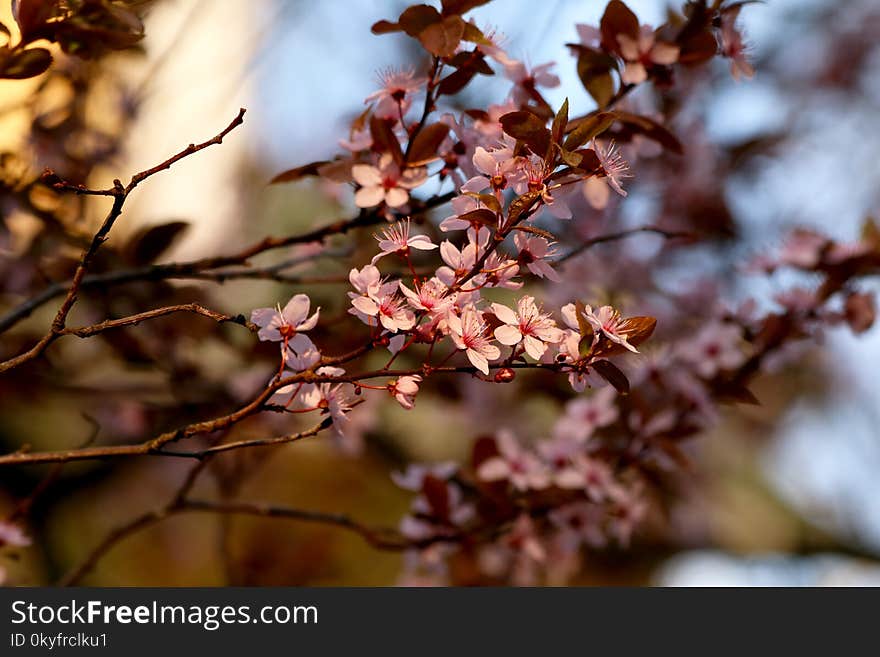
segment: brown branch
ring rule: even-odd
[[[597,244],[620,240],[641,233],[651,233],[659,235],[667,239],[681,238],[691,240],[696,237],[691,233],[665,230],[655,226],[649,225],[639,227],[618,232],[601,235],[587,240],[557,260],[555,264],[560,264],[582,253]]]
[[[167,263],[86,276],[81,281],[80,288],[103,287],[141,281],[153,281],[173,279],[198,279],[223,283],[229,280],[244,278],[264,278],[296,283],[301,280],[277,276],[278,266],[274,265],[263,268],[244,268],[228,271],[221,269],[238,265],[246,265],[251,258],[268,251],[295,245],[322,241],[334,235],[342,235],[355,228],[374,225],[385,221],[381,214],[374,212],[363,212],[352,218],[339,220],[327,225],[301,234],[283,237],[266,237],[231,255],[211,257],[180,263]],[[70,288],[73,280],[54,284],[21,304],[0,318],[0,333],[4,332],[51,300],[64,294]],[[414,207],[410,216],[417,216],[446,203],[454,197],[453,191],[433,197]]]
[[[246,319],[243,315],[231,316],[211,310],[195,303],[190,303],[164,307],[147,311],[118,319],[108,320],[92,325],[74,328],[65,328],[59,335],[75,335],[81,338],[86,338],[112,329],[135,325],[151,319],[181,312],[189,312],[207,317],[219,323],[233,323],[243,326],[252,332],[256,332],[259,327]]]
[[[0,374],[40,356],[50,344],[63,334],[68,316],[76,301],[81,284],[98,250],[107,239],[114,224],[121,214],[127,197],[140,183],[156,173],[167,169],[180,160],[212,145],[222,143],[223,138],[236,127],[242,124],[245,110],[241,109],[235,119],[221,132],[209,140],[200,144],[191,144],[184,149],[158,165],[134,175],[125,188],[117,178],[112,188],[105,190],[91,190],[59,181],[55,182],[53,186],[60,189],[72,189],[78,193],[112,196],[113,200],[112,207],[81,257],[64,299],[52,322],[49,332],[27,351],[0,363]],[[43,178],[51,180],[58,177],[48,169]]]

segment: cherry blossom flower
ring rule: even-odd
[[[350,293],[353,308],[349,311],[369,325],[373,324],[370,318],[377,318],[382,327],[393,333],[408,330],[416,324],[415,314],[406,307],[403,300],[396,296],[398,284],[392,281],[380,285],[376,291],[370,293],[357,295]]]
[[[694,337],[679,344],[678,354],[682,359],[691,364],[699,376],[707,379],[712,377],[720,371],[735,369],[745,361],[746,356],[742,348],[742,333],[740,328],[734,324],[723,322],[714,322],[703,327]]]
[[[406,257],[411,249],[424,250],[432,250],[439,247],[431,242],[429,237],[425,235],[410,235],[411,221],[407,219],[384,229],[381,236],[375,236],[381,252],[372,258],[371,264],[373,265],[384,256],[394,253],[399,253]]]
[[[479,199],[466,195],[460,195],[453,198],[451,202],[451,206],[453,214],[445,218],[439,225],[440,230],[444,232],[460,230],[465,230],[473,226],[470,222],[459,218],[459,216],[477,209],[487,208]]]
[[[591,48],[597,48],[600,46],[601,36],[601,30],[596,26],[580,23],[574,25],[575,26],[579,39],[581,45]]]
[[[514,290],[519,289],[523,286],[523,282],[514,279],[519,275],[519,262],[496,251],[489,255],[484,264],[481,276],[487,287],[510,289]]]
[[[391,477],[395,484],[401,488],[411,491],[420,491],[424,485],[424,481],[427,476],[431,476],[444,481],[450,479],[458,470],[458,464],[451,461],[447,461],[428,465],[420,464],[409,464],[404,472],[395,471],[391,473]]]
[[[678,61],[679,53],[679,47],[673,44],[656,41],[654,30],[648,25],[642,25],[638,39],[634,39],[627,34],[618,34],[617,39],[620,49],[620,53],[626,64],[621,76],[622,81],[627,84],[639,84],[647,80],[647,68],[656,65],[670,65]]]
[[[511,100],[503,104],[493,104],[488,106],[485,116],[475,119],[474,124],[474,128],[489,142],[502,142],[504,137],[503,127],[499,119],[504,115],[519,109],[519,105]]]
[[[275,308],[260,308],[252,311],[251,321],[260,327],[258,338],[262,341],[281,341],[290,349],[298,353],[302,353],[315,348],[311,340],[303,333],[315,327],[319,317],[320,308],[316,309],[315,313],[309,317],[310,299],[306,294],[296,294],[281,310],[280,305]]]
[[[489,371],[488,361],[494,360],[500,357],[500,349],[492,344],[490,339],[487,335],[488,327],[481,314],[472,304],[463,309],[461,317],[450,313],[447,321],[451,331],[450,335],[457,348],[465,351],[471,364],[486,376]]]
[[[603,306],[599,308],[594,312],[590,306],[585,306],[584,316],[596,332],[601,334],[611,341],[637,354],[638,350],[628,342],[628,336],[626,332],[627,325],[625,320],[621,316],[619,312],[610,306]]]
[[[594,139],[591,145],[600,163],[601,171],[598,175],[590,176],[585,180],[582,188],[584,196],[593,208],[601,210],[607,206],[610,196],[609,187],[620,195],[625,197],[627,193],[620,185],[621,179],[630,177],[629,166],[617,150],[613,141],[606,146]]]
[[[740,5],[722,13],[720,34],[721,38],[721,51],[724,56],[730,59],[730,68],[733,78],[738,81],[743,78],[752,78],[756,72],[748,59],[748,47],[745,42],[741,31],[735,26],[741,9]]]
[[[386,119],[397,119],[406,114],[412,103],[412,96],[420,90],[427,82],[427,77],[417,77],[412,69],[388,69],[378,74],[381,88],[367,97],[364,104],[375,102],[372,112],[377,118]]]
[[[508,346],[523,344],[526,353],[536,360],[541,360],[547,348],[547,343],[557,343],[562,340],[563,334],[549,314],[542,313],[535,303],[534,297],[526,295],[519,299],[516,312],[501,304],[495,303],[491,305],[493,312],[504,323],[494,330],[495,338],[501,343]]]
[[[447,264],[437,269],[436,277],[447,286],[452,286],[456,280],[462,277],[471,271],[475,265],[478,257],[478,244],[472,240],[460,250],[449,241],[445,241],[440,244],[441,259]],[[470,281],[477,286],[482,280],[478,274]]]
[[[588,397],[579,397],[567,402],[565,409],[565,413],[556,423],[554,427],[554,436],[569,438],[578,442],[585,442],[597,429],[614,423],[619,418],[619,410],[616,403],[617,393],[611,386],[601,388]]]
[[[489,150],[478,145],[473,156],[473,163],[480,175],[472,177],[461,187],[461,191],[466,191],[479,193],[486,189],[490,189],[495,193],[499,193],[506,189],[511,181],[509,177],[516,173],[519,159],[514,157],[512,146],[506,146]]]
[[[0,521],[0,547],[6,546],[25,547],[30,545],[31,541],[19,526],[10,522]]]
[[[427,170],[423,167],[415,167],[407,168],[402,171],[387,152],[381,157],[377,166],[366,164],[356,164],[352,166],[351,172],[354,179],[360,186],[355,195],[355,203],[358,207],[367,208],[376,206],[383,202],[390,207],[395,208],[405,205],[409,199],[409,190],[417,188],[427,180]]]
[[[477,476],[484,481],[507,481],[518,490],[524,491],[530,489],[539,490],[547,488],[550,484],[550,473],[545,463],[533,452],[523,447],[510,431],[502,430],[497,433],[496,439],[499,455],[488,459],[481,463],[477,471]]]
[[[559,507],[550,512],[549,519],[558,530],[557,539],[566,550],[578,550],[582,545],[593,548],[603,547],[607,542],[606,537],[601,528],[604,520],[605,513],[601,506],[585,501],[569,504]]]
[[[314,384],[301,395],[303,404],[307,407],[314,408],[320,408],[328,414],[332,420],[334,429],[340,436],[344,436],[346,425],[349,420],[347,413],[351,410],[351,398],[346,389],[348,385],[341,383],[324,382],[319,384]],[[325,368],[320,368],[317,373],[339,376],[339,373],[324,372]]]
[[[452,308],[455,302],[454,295],[447,295],[448,287],[439,279],[435,277],[419,285],[415,284],[415,291],[411,290],[404,285],[401,280],[398,284],[400,290],[406,298],[411,307],[417,310],[426,312],[433,319],[445,317]]]
[[[555,66],[555,62],[546,63],[530,69],[522,61],[515,61],[505,66],[505,76],[515,84],[511,96],[513,101],[520,105],[524,104],[533,99],[537,94],[537,87],[555,88],[561,83],[559,77],[549,71]]]
[[[546,278],[554,282],[560,282],[561,278],[546,260],[550,257],[554,257],[557,253],[548,240],[542,237],[518,231],[514,236],[514,243],[518,252],[518,261],[522,264],[533,274],[541,278]]]
[[[410,375],[401,377],[395,381],[388,384],[389,391],[403,408],[410,411],[414,405],[414,400],[419,390],[419,384],[422,380],[422,377],[418,375]]]
[[[805,269],[813,269],[821,260],[823,253],[830,244],[830,240],[825,236],[815,231],[807,229],[797,229],[792,231],[784,243],[778,255],[779,262],[790,266]]]

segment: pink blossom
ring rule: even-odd
[[[619,418],[619,410],[616,403],[617,399],[617,393],[611,386],[601,388],[588,397],[579,397],[567,402],[565,409],[565,413],[557,422],[554,428],[554,435],[571,439],[580,442],[586,441],[597,429],[614,423]]]
[[[399,285],[395,282],[389,282],[380,285],[374,292],[358,295],[351,293],[353,309],[349,310],[367,324],[372,325],[370,318],[378,318],[379,322],[384,328],[393,333],[411,329],[416,323],[415,315],[404,305],[404,301],[395,295]]]
[[[818,265],[821,260],[823,253],[830,244],[830,240],[825,236],[815,231],[807,229],[796,229],[790,233],[779,253],[778,260],[783,264],[804,269],[811,269]]]
[[[479,193],[486,189],[490,189],[494,192],[500,192],[507,188],[510,182],[510,177],[516,173],[519,158],[514,157],[512,148],[508,146],[493,149],[490,151],[478,145],[473,156],[474,167],[483,175],[473,176],[461,187],[461,191],[466,191]]]
[[[501,343],[508,346],[523,344],[526,353],[536,360],[540,360],[547,349],[547,343],[557,343],[562,340],[563,334],[549,314],[542,313],[535,303],[534,297],[526,295],[519,299],[516,312],[501,304],[495,303],[491,305],[493,312],[504,323],[494,330],[495,338]]]
[[[10,522],[0,521],[0,547],[4,546],[25,547],[30,545],[31,541],[19,526]]]
[[[411,221],[407,219],[384,229],[381,236],[376,236],[381,252],[372,258],[371,264],[374,265],[381,258],[392,253],[398,253],[408,257],[410,249],[425,250],[432,250],[439,247],[431,242],[429,237],[425,235],[410,235]]]
[[[495,250],[487,258],[481,271],[481,280],[485,280],[485,285],[489,287],[509,289],[519,289],[523,286],[523,282],[515,279],[519,274],[519,261],[511,259]]]
[[[376,206],[383,202],[388,206],[394,208],[402,206],[409,200],[409,190],[419,187],[427,180],[427,170],[423,167],[417,167],[407,168],[402,171],[387,152],[381,157],[377,166],[365,164],[356,164],[352,166],[351,172],[354,179],[360,186],[355,195],[355,202],[358,207],[367,208]]]
[[[637,354],[638,350],[628,342],[628,337],[625,331],[626,326],[625,321],[617,310],[610,306],[603,306],[593,311],[590,305],[586,305],[584,311],[584,316],[597,334],[601,334],[611,341]]]
[[[406,114],[412,103],[412,96],[420,90],[427,82],[427,78],[415,76],[414,70],[409,69],[388,69],[378,74],[381,88],[365,98],[365,103],[376,102],[372,110],[376,118],[387,119],[397,119]]]
[[[565,505],[557,508],[550,512],[549,519],[558,530],[557,539],[566,550],[577,550],[583,545],[593,548],[603,547],[607,541],[602,529],[605,513],[601,506],[584,501]]]
[[[555,282],[560,282],[561,278],[546,260],[547,258],[554,257],[557,253],[548,240],[542,237],[528,234],[518,231],[514,236],[514,243],[518,252],[518,261],[525,266],[533,274],[541,278],[546,278]]]
[[[449,241],[445,241],[440,244],[441,259],[447,264],[437,269],[435,276],[447,286],[452,286],[456,280],[464,276],[474,268],[478,257],[478,246],[476,242],[471,241],[460,250]],[[477,285],[480,281],[479,276],[470,280]]]
[[[711,378],[720,371],[735,369],[745,361],[745,354],[742,348],[742,331],[738,326],[723,322],[714,322],[705,326],[693,337],[679,344],[678,355],[693,366],[698,375],[706,379]]]
[[[315,327],[318,320],[320,308],[310,317],[308,315],[310,307],[310,301],[308,296],[304,294],[296,294],[281,310],[280,305],[275,308],[260,308],[252,311],[251,321],[260,327],[258,338],[262,341],[281,341],[290,349],[298,353],[302,353],[315,348],[311,340],[302,333]]]
[[[601,168],[601,172],[586,179],[582,188],[584,196],[593,208],[600,210],[606,208],[610,196],[609,187],[620,195],[625,197],[627,194],[620,184],[621,179],[629,177],[629,166],[619,153],[613,141],[606,146],[594,139],[591,145],[598,158]]]
[[[409,290],[401,280],[398,284],[400,290],[406,298],[411,307],[417,310],[426,312],[433,319],[445,317],[455,303],[454,295],[447,295],[448,289],[446,285],[435,277],[419,285],[415,284],[415,291]]]
[[[654,29],[647,25],[642,25],[638,39],[634,39],[627,34],[618,34],[617,39],[620,49],[620,53],[626,63],[625,68],[621,76],[622,81],[627,84],[639,84],[647,80],[647,68],[656,65],[670,65],[678,61],[679,53],[679,47],[673,44],[656,41]]]
[[[554,88],[560,85],[560,78],[549,71],[555,66],[555,62],[546,63],[535,67],[530,70],[523,62],[514,61],[505,66],[505,76],[515,84],[511,96],[514,102],[521,105],[536,97],[538,87]]]
[[[477,476],[484,481],[499,481],[506,480],[518,490],[524,491],[530,489],[539,490],[547,488],[550,484],[550,473],[544,462],[533,452],[522,447],[510,431],[502,430],[497,434],[496,443],[499,451],[499,455],[486,460],[478,467]]]
[[[419,384],[422,380],[422,377],[417,375],[403,376],[396,380],[388,384],[389,391],[392,395],[404,409],[409,410],[413,409],[415,397],[419,390]]]
[[[488,361],[500,358],[500,349],[492,344],[490,339],[487,335],[488,327],[480,312],[472,304],[463,309],[461,316],[450,314],[447,320],[451,332],[450,336],[458,349],[464,350],[471,364],[484,374],[488,375],[489,368]]]
[[[730,59],[730,68],[733,78],[738,81],[743,78],[752,78],[756,72],[748,59],[748,47],[743,38],[742,32],[735,25],[741,9],[741,5],[722,13],[720,34],[721,38],[721,51],[724,56]]]
[[[430,476],[442,480],[449,480],[458,470],[458,465],[454,462],[447,461],[428,465],[420,464],[409,464],[404,472],[395,471],[390,475],[396,485],[406,490],[417,492],[423,488],[425,477]]]

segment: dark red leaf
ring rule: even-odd
[[[607,6],[600,22],[602,46],[607,52],[618,52],[620,47],[616,37],[621,34],[626,35],[634,39],[638,39],[640,28],[637,16],[620,0],[611,0]]]
[[[408,159],[408,164],[413,165],[422,165],[435,160],[439,158],[437,150],[449,132],[449,126],[444,123],[438,122],[422,128],[414,139],[410,147]]]
[[[599,360],[592,363],[592,366],[598,374],[617,390],[621,394],[628,394],[630,389],[630,384],[625,374],[615,365],[609,361],[605,360]]]
[[[308,176],[318,176],[320,167],[330,162],[329,161],[317,161],[284,171],[272,178],[269,184],[274,184],[295,181]]]
[[[500,119],[504,131],[509,135],[525,143],[534,154],[543,158],[547,152],[551,142],[551,132],[546,126],[544,121],[534,114],[527,111],[516,111],[503,115]]]

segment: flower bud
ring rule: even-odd
[[[506,367],[498,369],[494,376],[494,381],[497,383],[508,383],[514,381],[516,374],[512,368]]]

